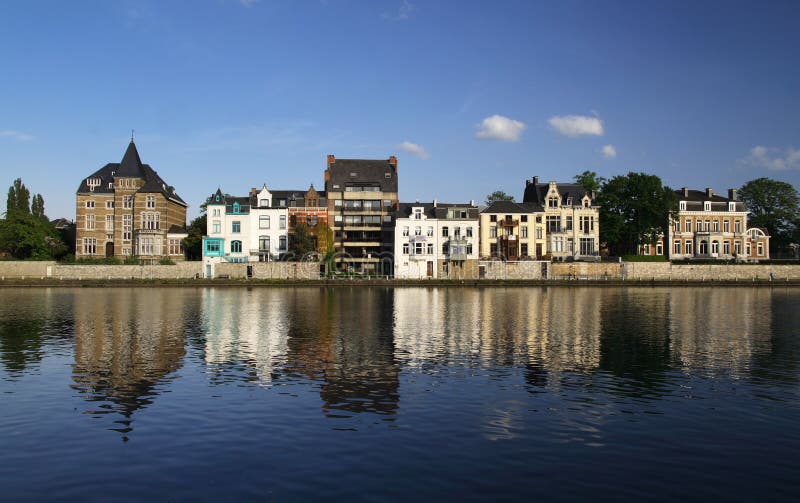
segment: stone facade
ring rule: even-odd
[[[150,166],[142,163],[132,140],[121,162],[108,164],[82,181],[76,195],[76,257],[94,258],[107,257],[136,257],[143,261],[152,262],[165,258],[177,261],[185,259],[181,240],[187,236],[185,224],[187,204],[177,195],[174,188],[166,184]]]

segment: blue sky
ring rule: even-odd
[[[655,174],[672,187],[727,189],[764,175],[800,186],[800,2],[599,2],[338,0],[278,1],[199,0],[193,1],[144,1],[0,2],[0,182],[5,188],[19,175],[32,191],[44,194],[48,216],[74,218],[75,191],[81,180],[106,163],[120,161],[134,128],[139,152],[190,205],[189,217],[197,216],[199,203],[218,187],[237,195],[262,184],[279,189],[321,187],[327,153],[342,158],[399,158],[400,200],[480,201],[498,188],[521,198],[526,178],[566,181],[586,169],[608,177],[637,170]]]

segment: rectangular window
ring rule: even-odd
[[[241,222],[239,221],[232,221],[232,233],[240,233],[241,231]]]
[[[96,226],[96,219],[94,214],[87,214],[89,215],[85,215],[85,228],[88,230],[95,230]]]
[[[92,200],[87,200],[85,203],[85,207],[88,209],[94,209],[95,207],[95,202]]]
[[[127,214],[129,215],[123,215],[123,241],[127,241],[127,242],[131,241],[132,237],[132,225],[133,215]]]
[[[521,256],[528,256],[528,245],[527,243],[523,243],[520,247],[521,251]]]
[[[96,238],[83,238],[83,254],[92,255],[96,254]]]
[[[279,239],[279,249],[282,250],[286,250],[287,248],[287,237],[285,236],[280,236]]]
[[[741,221],[739,220],[735,220],[735,232],[737,233],[741,233]]]
[[[764,247],[762,242],[758,242],[757,245],[757,252],[758,256],[763,256],[764,254]]]
[[[536,239],[543,239],[543,231],[542,227],[537,227],[536,232]]]
[[[386,208],[390,208],[392,205],[392,201],[390,200],[383,200],[383,207]]]
[[[527,238],[528,236],[528,227],[526,226],[522,226],[521,229],[521,234],[520,234],[522,238]]]
[[[430,244],[427,244],[427,254],[429,255],[433,255],[434,253],[434,246],[432,243],[428,243]]]
[[[546,215],[547,233],[561,232],[560,223],[560,216],[554,215]]]
[[[169,241],[169,255],[182,255],[183,253],[182,244],[180,239],[171,238]]]
[[[528,216],[526,215],[521,215],[520,220],[522,222],[527,222],[528,220]]]
[[[496,222],[497,220],[497,215],[490,215],[490,222]]]
[[[692,230],[692,219],[690,218],[686,218],[685,221],[685,228],[684,226],[685,232],[691,232]]]
[[[155,196],[146,196],[146,208],[149,209],[155,209],[156,205],[156,200]]]
[[[402,253],[406,255],[410,254],[409,253],[410,247],[409,243],[404,243],[402,246]]]
[[[422,232],[422,231],[421,227],[417,226],[416,226],[414,230],[414,235],[417,236],[421,236]]]
[[[656,246],[656,255],[663,255],[663,247],[662,243],[657,243]]]
[[[691,240],[685,240],[685,254],[688,255],[692,255],[693,253],[693,241]]]
[[[133,207],[133,196],[123,196],[123,208],[126,209],[132,209]]]
[[[442,246],[442,254],[447,256],[449,248],[448,243],[444,243]]]
[[[268,236],[260,236],[259,239],[259,251],[262,252],[269,252],[270,248],[270,237]]]
[[[730,222],[728,219],[724,219],[726,220],[723,220],[723,232],[727,233],[730,232]]]
[[[496,225],[492,225],[489,229],[490,232],[489,235],[490,238],[496,238],[497,236],[497,227]]]
[[[703,228],[703,225],[702,220],[698,219],[696,222],[696,232],[702,232]]]
[[[113,232],[114,228],[114,216],[112,215],[106,215],[105,225],[106,231],[110,231]]]
[[[404,226],[402,230],[402,236],[409,236],[409,228],[408,226]]]
[[[141,216],[141,228],[148,230],[156,230],[160,229],[160,213],[142,212],[140,216]]]
[[[434,234],[434,229],[432,226],[428,226],[427,229],[427,235],[428,237],[432,237]]]
[[[219,221],[214,221],[212,224],[212,233],[215,234],[219,234],[221,231],[221,225]]]
[[[566,216],[565,226],[565,230],[569,231],[573,230],[573,217],[571,216]]]
[[[286,216],[284,215],[280,215],[279,218],[279,228],[282,229],[286,229]]]
[[[726,255],[730,255],[731,248],[730,243],[730,241],[726,240],[723,244],[723,253]]]
[[[469,237],[473,237],[473,229],[471,226],[466,228],[466,236]]]
[[[719,232],[719,222],[718,220],[714,220],[713,223],[713,231],[715,232]]]
[[[424,244],[419,242],[415,243],[415,255],[421,255],[424,253],[423,248]]]
[[[461,227],[456,226],[455,228],[454,226],[454,237],[458,239],[459,238],[461,237]]]
[[[259,228],[262,229],[269,229],[270,227],[270,216],[266,215],[260,215],[259,218]]]
[[[334,199],[334,204],[335,208],[341,208],[343,204],[343,201],[340,199],[336,199],[335,201]]]
[[[674,248],[673,253],[678,254],[682,253],[681,252],[681,242],[679,241],[675,241],[674,244]]]
[[[105,204],[106,209],[113,209],[114,207],[114,201],[112,200],[108,200]]]
[[[472,255],[473,253],[473,247],[472,243],[467,243],[466,250],[466,252],[468,255]]]
[[[443,226],[445,227],[442,227],[442,237],[448,237],[449,235],[449,229],[447,226]]]

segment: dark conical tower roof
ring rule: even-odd
[[[116,177],[129,177],[144,178],[145,175],[139,155],[133,140],[132,139],[124,155],[119,168],[116,173]]]

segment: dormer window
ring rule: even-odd
[[[680,201],[679,206],[680,211],[685,211],[687,207],[687,205],[686,201]]]
[[[573,202],[573,201],[572,197],[568,197],[566,202],[567,206],[572,206]]]
[[[728,211],[732,212],[736,211],[736,203],[734,202],[729,202],[728,207]]]
[[[558,208],[559,200],[558,198],[552,197],[550,198],[548,198],[548,207],[551,208]]]
[[[218,195],[215,196],[215,201],[218,202],[220,201],[220,196]]]
[[[386,172],[385,174],[385,178],[388,179],[392,178],[391,177],[391,172]]]
[[[233,207],[233,213],[239,213],[240,211],[240,205],[238,202],[234,202]]]
[[[711,211],[711,203],[707,201],[705,201],[704,204],[704,211]]]
[[[584,208],[588,208],[590,206],[590,202],[588,198],[585,198],[583,202],[583,206]]]
[[[259,203],[259,206],[264,207],[269,207],[269,199],[261,199]]]

